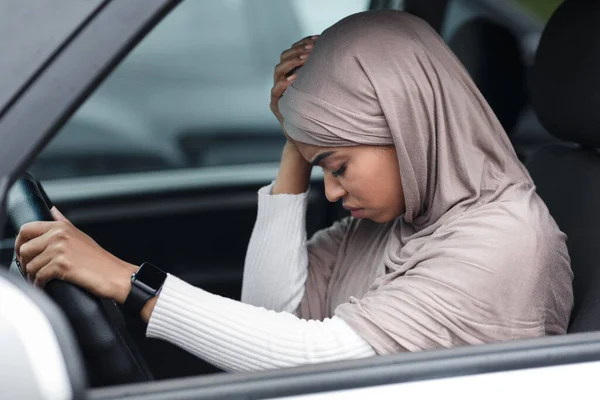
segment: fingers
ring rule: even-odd
[[[39,272],[52,262],[53,258],[49,251],[44,251],[39,254],[25,265],[24,266],[24,270],[29,280],[34,282],[37,278]]]
[[[271,100],[278,100],[290,84],[295,80],[296,77],[297,76],[293,75],[285,79],[278,81],[273,87],[271,91]]]
[[[284,50],[281,54],[280,59],[280,63],[290,58],[302,56],[304,54],[311,51],[314,46],[315,40],[311,40],[313,41],[307,43],[296,46],[292,46],[291,48]]]
[[[306,61],[308,54],[304,53],[299,56],[294,56],[286,59],[281,62],[275,67],[273,79],[275,84],[280,80],[285,78],[290,75],[291,71],[303,65]]]
[[[61,279],[65,272],[70,266],[69,259],[66,255],[67,251],[67,243],[72,236],[72,227],[69,223],[62,221],[53,222],[54,227],[39,237],[32,239],[25,243],[20,247],[21,259],[21,266],[30,281],[36,285],[42,287],[50,280],[56,278]]]
[[[56,222],[52,221],[34,221],[36,222],[25,223],[21,228],[15,242],[15,249],[17,256],[20,256],[20,250],[23,245],[29,241],[42,235],[47,232],[51,229],[56,226]]]
[[[293,44],[291,48],[286,50],[281,53],[280,62],[275,68],[273,77],[274,81],[274,85],[271,91],[270,108],[281,124],[282,118],[278,108],[278,102],[281,97],[287,88],[295,80],[295,71],[304,64],[315,43],[319,36],[314,34],[313,36],[306,37]]]
[[[307,44],[314,44],[314,42],[321,36],[319,35],[310,35],[312,36],[308,36],[294,43],[291,47],[296,47],[301,46]]]
[[[285,61],[277,65],[275,69],[274,76],[274,83],[276,84],[281,80],[289,76],[292,71],[297,68],[301,66],[305,63],[306,59],[293,58]]]
[[[305,38],[294,44],[291,48],[286,50],[281,53],[280,62],[275,68],[274,77],[274,83],[290,75],[290,72],[295,69],[304,64],[315,43],[318,36],[313,36]]]
[[[281,80],[275,84],[271,91],[271,100],[270,104],[271,110],[278,118],[280,118],[278,106],[278,102],[281,97],[287,88],[295,81],[296,75],[293,75],[285,79]]]
[[[51,207],[53,208],[50,210],[52,215],[56,221],[63,221],[68,223],[72,225],[70,221],[55,207]]]
[[[49,241],[49,235],[44,234],[36,238],[30,240],[20,246],[18,253],[19,260],[23,269],[25,270],[28,263],[35,258],[40,254],[47,248]]]
[[[29,279],[33,280],[33,284],[38,287],[42,288],[50,281],[54,279],[61,279],[60,274],[60,270],[55,266],[51,264],[48,264]]]

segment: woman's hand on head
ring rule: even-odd
[[[314,45],[319,35],[314,35],[303,39],[295,43],[288,49],[282,52],[280,59],[280,63],[275,67],[274,74],[274,85],[271,91],[271,97],[270,106],[271,110],[276,117],[283,128],[283,119],[278,107],[278,102],[284,92],[290,84],[292,84],[296,77],[294,71],[304,64]]]
[[[303,39],[295,43],[288,49],[282,52],[279,64],[275,67],[274,74],[274,85],[271,91],[271,99],[270,106],[271,110],[278,120],[287,139],[287,141],[284,147],[278,173],[270,194],[299,194],[303,193],[307,190],[310,178],[311,166],[302,156],[295,143],[286,133],[283,123],[283,118],[279,110],[278,102],[285,91],[295,80],[295,70],[304,64],[314,45],[319,35],[315,35]]]
[[[137,268],[117,258],[102,248],[90,237],[78,229],[54,207],[51,211],[56,221],[38,221],[25,224],[20,230],[15,243],[16,254],[23,270],[27,276],[36,286],[43,287],[51,280],[56,279],[67,281],[75,284],[87,290],[98,297],[109,298],[122,304],[130,291],[131,275]]]

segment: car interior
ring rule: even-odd
[[[526,92],[525,78],[526,68],[519,42],[511,31],[490,19],[485,17],[475,17],[462,24],[450,39],[448,45],[461,61],[495,113],[508,135],[512,136],[516,124],[523,110],[526,98]]]
[[[596,330],[600,328],[600,310],[599,306],[600,284],[599,276],[600,250],[598,239],[600,232],[600,211],[597,207],[600,197],[600,135],[598,129],[598,78],[595,70],[600,59],[597,44],[597,22],[600,15],[599,8],[591,3],[572,1],[566,1],[555,13],[546,27],[537,51],[531,82],[532,104],[539,118],[551,134],[560,139],[562,143],[542,147],[529,158],[526,164],[541,196],[561,229],[567,234],[567,241],[574,278],[574,288],[575,302],[571,317],[570,333]]]
[[[600,208],[600,112],[600,89],[599,4],[581,0],[566,0],[555,11],[543,28],[534,58],[528,61],[521,28],[512,27],[502,17],[487,11],[465,18],[446,40],[449,46],[463,63],[497,115],[561,230],[567,234],[574,279],[575,304],[568,333],[600,331]],[[246,247],[252,233],[256,212],[258,189],[274,179],[278,165],[258,151],[276,153],[281,150],[282,137],[262,134],[260,128],[251,129],[245,138],[225,130],[210,154],[198,154],[215,137],[193,137],[193,127],[186,127],[179,138],[189,158],[202,158],[203,167],[156,170],[154,163],[144,172],[61,177],[57,175],[44,177],[45,160],[39,161],[11,190],[14,208],[8,210],[13,225],[6,227],[0,253],[2,264],[12,264],[15,231],[25,220],[50,218],[47,210],[54,204],[79,228],[116,256],[135,264],[149,261],[192,284],[219,295],[239,300]],[[53,282],[47,292],[63,310],[73,326],[85,360],[91,386],[99,387],[124,383],[208,374],[221,371],[169,343],[145,339],[145,325],[137,319],[122,315],[112,303],[91,297],[69,285]],[[346,215],[340,205],[327,203],[319,171],[315,171],[311,184],[306,232],[309,236]],[[445,19],[436,17],[454,2],[471,3],[466,0],[434,1],[437,13],[430,14],[415,0],[402,2],[404,10],[422,16],[441,32]],[[241,163],[223,161],[245,151],[249,161]],[[471,2],[485,11],[487,2],[476,0]],[[375,8],[382,2],[372,1],[364,6]],[[95,315],[104,315],[93,324],[89,320]],[[60,163],[60,158],[54,154],[51,163]],[[269,111],[266,96],[262,106]]]

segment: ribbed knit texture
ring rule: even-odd
[[[160,338],[172,343],[192,353],[226,371],[251,371],[366,357],[375,355],[374,350],[340,318],[335,317],[321,321],[313,320],[302,320],[287,312],[276,312],[212,294],[188,284],[174,276],[169,275],[164,285],[150,319],[146,333],[149,338]]]
[[[287,311],[293,313],[297,308],[304,294],[308,265],[305,222],[308,192],[298,195],[283,194],[271,195],[272,184],[259,190],[257,218],[247,251],[244,270],[242,293],[241,298],[242,302],[277,311]]]
[[[270,195],[272,184],[259,190],[259,203],[257,219],[247,252],[241,302],[211,294],[201,289],[194,287],[171,275],[165,281],[147,328],[147,336],[168,341],[227,371],[248,371],[375,356],[374,349],[339,317],[322,320],[302,320],[292,314],[297,308],[303,296],[308,266],[305,224],[307,193],[296,195]]]

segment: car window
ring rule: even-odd
[[[537,29],[542,26],[541,23],[545,23],[552,13],[563,0],[450,0],[448,3],[444,18],[441,34],[445,40],[449,40],[456,29],[469,20],[482,16],[490,18],[517,31],[527,32],[531,29],[528,25],[527,17],[533,18],[537,22],[541,24],[536,26]]]
[[[442,26],[441,35],[445,41],[449,40],[457,29],[464,23],[473,18],[482,14],[481,10],[474,6],[472,2],[460,0],[452,0],[448,3]]]
[[[274,65],[278,63],[281,52],[302,37],[317,33],[344,17],[368,8],[369,0],[224,0],[217,2],[187,0],[183,2],[149,33],[69,120],[34,162],[31,171],[41,180],[216,166],[278,161],[284,140],[278,124],[268,107]]]
[[[529,12],[544,22],[548,20],[554,11],[564,0],[509,0],[520,8]]]

